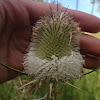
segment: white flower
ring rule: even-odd
[[[49,16],[44,17],[36,23],[35,27],[33,27],[33,32],[32,41],[29,46],[28,53],[25,55],[24,60],[24,72],[32,76],[34,76],[35,79],[40,80],[47,80],[45,79],[51,80],[62,81],[69,80],[73,79],[78,78],[81,73],[82,69],[82,56],[79,52],[79,40],[77,43],[73,36],[80,34],[80,28],[79,28],[77,23],[72,20],[66,13],[60,13],[57,12],[53,13],[53,18]]]
[[[33,76],[37,79],[41,80],[50,79],[48,80],[52,79],[57,81],[61,80],[62,81],[69,80],[73,79],[78,78],[81,73],[82,69],[82,55],[81,57],[80,53],[76,52],[73,52],[73,54],[69,56],[65,56],[58,60],[58,58],[54,55],[52,55],[53,60],[50,61],[45,59],[43,60],[38,57],[35,55],[35,51],[31,51],[31,49],[27,55],[26,54],[24,65],[25,65],[24,69],[25,67],[25,72],[28,74]],[[33,48],[32,46],[31,48]]]

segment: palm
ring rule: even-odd
[[[2,27],[0,27],[2,31],[0,34],[0,62],[4,64],[12,67],[19,70],[23,70],[23,57],[26,52],[27,52],[26,50],[29,44],[31,33],[31,28],[28,12],[26,10],[20,9],[21,10],[17,9],[16,9],[12,7],[13,11],[9,11],[9,14],[7,11],[7,15],[2,15],[4,19],[5,18],[4,22],[3,21],[3,18],[2,21],[4,23],[4,24],[4,26],[2,26],[0,25]],[[10,74],[9,78],[14,77],[15,77],[15,76],[14,72],[2,67],[0,70],[2,70],[5,72],[3,73],[9,72]],[[3,11],[4,13],[6,12],[4,11]],[[23,14],[20,13],[24,12],[23,13]]]
[[[22,20],[22,23],[25,22],[26,22],[28,26],[26,26],[23,24],[20,25],[20,24],[21,22],[19,21],[17,22],[20,22],[20,23],[15,23],[14,25],[12,22],[10,26],[6,26],[5,30],[7,30],[2,33],[3,34],[0,34],[1,35],[0,39],[1,37],[0,42],[0,47],[2,47],[2,49],[0,49],[0,56],[1,54],[3,59],[4,58],[2,62],[10,66],[15,67],[19,66],[22,67],[22,64],[21,64],[23,61],[23,56],[26,52],[26,49],[29,44],[29,39],[31,38],[29,38],[31,34],[31,26],[29,26],[28,20],[27,18],[24,20]]]

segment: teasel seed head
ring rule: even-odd
[[[83,62],[82,56],[79,51],[79,40],[76,40],[74,37],[78,35],[81,35],[81,31],[79,27],[79,24],[73,20],[73,18],[69,16],[70,15],[66,12],[64,12],[54,11],[53,13],[52,11],[52,16],[48,15],[45,16],[36,22],[35,26],[33,26],[33,32],[30,45],[29,44],[28,52],[24,57],[24,72],[32,76],[34,76],[35,79],[40,80],[44,80],[49,79],[47,80],[62,81],[71,80],[79,77],[81,73],[82,69],[82,60]]]

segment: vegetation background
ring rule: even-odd
[[[70,83],[76,86],[81,89],[79,90],[66,84],[61,83],[59,87],[60,92],[57,96],[57,100],[100,100],[100,71],[99,70],[92,73],[82,77],[81,79],[73,81]],[[0,86],[0,100],[20,100],[22,99],[17,99],[16,96],[18,97],[19,96],[16,92],[16,86],[17,88],[19,78],[12,80],[5,83],[1,85]],[[86,70],[85,68],[84,72],[87,72],[91,70]],[[43,0],[36,0],[34,1],[39,1],[43,2]],[[21,76],[22,79],[25,76]],[[48,1],[49,0],[45,1],[48,2]],[[84,91],[80,91],[82,90],[83,90]],[[23,98],[22,100],[24,100]],[[42,95],[42,92],[41,93]]]
[[[96,71],[88,75],[82,77],[81,79],[73,81],[70,83],[72,84],[81,89],[82,90],[79,90],[66,84],[61,83],[59,87],[60,92],[59,93],[57,96],[57,100],[100,100],[100,71],[98,71],[100,70]],[[27,99],[22,99],[18,98],[18,99],[16,98],[20,95],[22,95],[22,94],[18,94],[16,90],[17,85],[18,87],[18,82],[19,80],[17,77],[17,79],[9,81],[1,85],[0,86],[0,100],[29,100]],[[85,68],[84,72],[88,72],[90,70],[86,70]],[[42,92],[39,93],[42,94]],[[23,97],[25,95],[21,96]],[[23,75],[22,77],[24,77]]]

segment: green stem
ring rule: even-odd
[[[83,74],[82,76],[84,76],[91,73],[96,71],[100,69],[100,67],[97,68],[93,70]]]
[[[56,91],[57,83],[55,81],[53,84],[54,91],[53,96],[54,94],[54,99],[52,100],[57,100],[57,91],[56,93],[57,89]]]
[[[1,65],[11,70],[21,74],[27,75],[27,74],[18,70],[11,67],[5,65],[1,63],[0,64]]]

